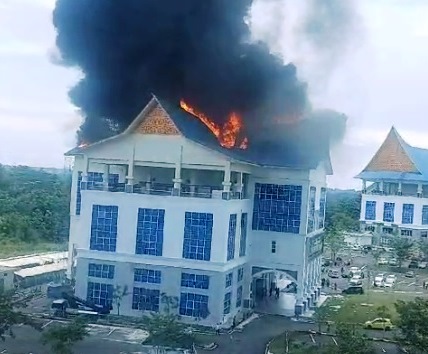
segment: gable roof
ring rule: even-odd
[[[83,154],[85,150],[91,147],[135,132],[152,110],[159,106],[165,111],[181,135],[194,142],[228,157],[235,160],[261,166],[292,168],[297,169],[314,169],[318,167],[321,162],[325,162],[328,173],[332,174],[329,149],[320,149],[317,143],[318,139],[315,136],[312,144],[303,144],[300,139],[296,138],[295,132],[290,131],[288,136],[284,136],[280,143],[264,142],[262,146],[256,144],[250,143],[247,149],[232,148],[233,149],[222,147],[215,136],[206,125],[197,118],[184,110],[178,104],[174,105],[155,96],[150,101],[132,123],[121,133],[117,135],[86,146],[74,148],[65,154],[68,155],[74,155]],[[304,125],[300,128],[304,129]]]
[[[392,127],[387,137],[369,163],[365,168],[356,178],[372,180],[390,179],[395,180],[420,181],[428,181],[428,149],[424,149],[411,146],[402,138],[394,127]]]

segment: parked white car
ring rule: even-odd
[[[385,280],[383,284],[384,287],[390,288],[394,286],[396,281],[396,276],[394,275],[388,275]]]
[[[376,274],[374,281],[374,286],[378,287],[382,287],[385,280],[385,274],[381,273],[377,275]]]
[[[357,276],[354,276],[350,279],[349,284],[353,286],[357,286],[362,285],[362,277],[359,275],[355,275]]]
[[[379,265],[386,265],[388,264],[388,260],[386,258],[382,257],[380,259],[379,257],[378,264]]]

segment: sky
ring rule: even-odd
[[[274,20],[273,13],[265,6],[255,8],[254,32],[262,37],[273,30],[280,31],[271,44],[274,51],[297,64],[300,78],[308,82],[310,95],[314,106],[321,108],[329,107],[345,113],[349,116],[347,132],[343,142],[332,148],[333,175],[328,178],[329,186],[339,188],[360,188],[361,182],[352,178],[361,171],[381,144],[392,125],[396,127],[404,139],[412,145],[428,148],[428,120],[426,116],[428,109],[428,44],[428,2],[423,0],[360,0],[355,7],[357,25],[346,38],[347,48],[339,56],[336,51],[333,64],[326,65],[325,57],[296,48],[295,43],[300,41],[291,25],[299,20],[298,11],[294,11],[295,0],[285,0],[289,5],[285,11],[296,13],[294,21],[279,18],[280,22]],[[78,109],[69,102],[67,92],[81,76],[77,71],[52,64],[51,58],[55,51],[55,33],[51,20],[55,0],[0,0],[0,163],[50,167],[64,167],[64,152],[75,146],[75,133],[81,121]],[[270,2],[283,0],[257,0],[261,4]]]

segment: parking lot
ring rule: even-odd
[[[392,267],[388,265],[378,265],[373,257],[370,253],[364,254],[360,251],[349,250],[338,254],[340,258],[351,261],[350,266],[343,266],[345,274],[348,274],[351,266],[363,268],[364,277],[362,286],[366,289],[372,289],[376,292],[384,292],[422,294],[428,294],[428,290],[423,289],[424,280],[428,282],[428,269],[408,269],[409,262],[404,262],[401,268],[396,267]],[[330,288],[324,287],[325,293],[335,293],[340,292],[349,286],[349,279],[340,277],[338,278],[332,278],[327,275],[330,269],[336,270],[341,274],[342,264],[337,264],[336,266],[332,265],[325,268],[322,277],[329,280]],[[390,288],[379,288],[373,286],[374,279],[380,272],[385,275],[394,274],[396,277],[396,283]],[[404,274],[410,270],[414,272],[416,276],[409,278]],[[334,291],[334,284],[336,284],[338,290]],[[386,254],[383,256],[388,259],[390,256]]]

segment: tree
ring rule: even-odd
[[[355,332],[354,328],[350,325],[344,324],[338,324],[336,330],[337,341],[337,345],[329,345],[323,353],[328,354],[374,354],[375,352],[371,342],[369,341],[367,337],[358,332]]]
[[[400,237],[394,237],[390,245],[394,250],[395,254],[396,255],[399,267],[401,268],[402,264],[402,262],[410,256],[412,248],[414,247],[414,242],[406,238]]]
[[[331,252],[331,256],[333,260],[336,260],[336,256],[339,251],[344,247],[344,236],[343,232],[339,229],[333,226],[332,227],[328,227],[326,230],[326,234],[324,242],[329,248]]]
[[[322,305],[324,306],[317,307],[314,314],[314,319],[317,324],[318,324],[318,329],[320,333],[322,330],[322,325],[327,323],[330,313],[329,309],[326,305]]]
[[[65,325],[53,326],[43,332],[41,340],[44,345],[49,345],[52,351],[56,354],[72,354],[73,352],[72,348],[76,343],[85,339],[89,334],[87,327],[85,322],[79,319],[77,319]]]
[[[112,299],[114,304],[116,305],[117,310],[117,314],[119,317],[120,313],[120,308],[122,300],[125,296],[129,295],[128,288],[126,285],[123,287],[119,285],[118,285],[114,287]]]
[[[162,347],[190,349],[193,345],[194,341],[194,337],[192,333],[188,331],[185,325],[179,322],[179,316],[174,311],[178,306],[178,298],[162,293],[161,296],[161,302],[164,306],[163,312],[153,313],[143,316],[142,324],[149,333],[149,337],[148,342],[155,347],[156,351],[159,353]]]
[[[395,305],[396,310],[399,315],[399,321],[396,323],[397,327],[400,331],[398,338],[402,345],[412,349],[415,353],[427,353],[428,343],[428,300],[421,298],[417,298],[413,301],[406,302],[399,300]]]
[[[425,260],[428,259],[428,242],[424,241],[420,241],[418,245],[419,250],[422,254]]]

